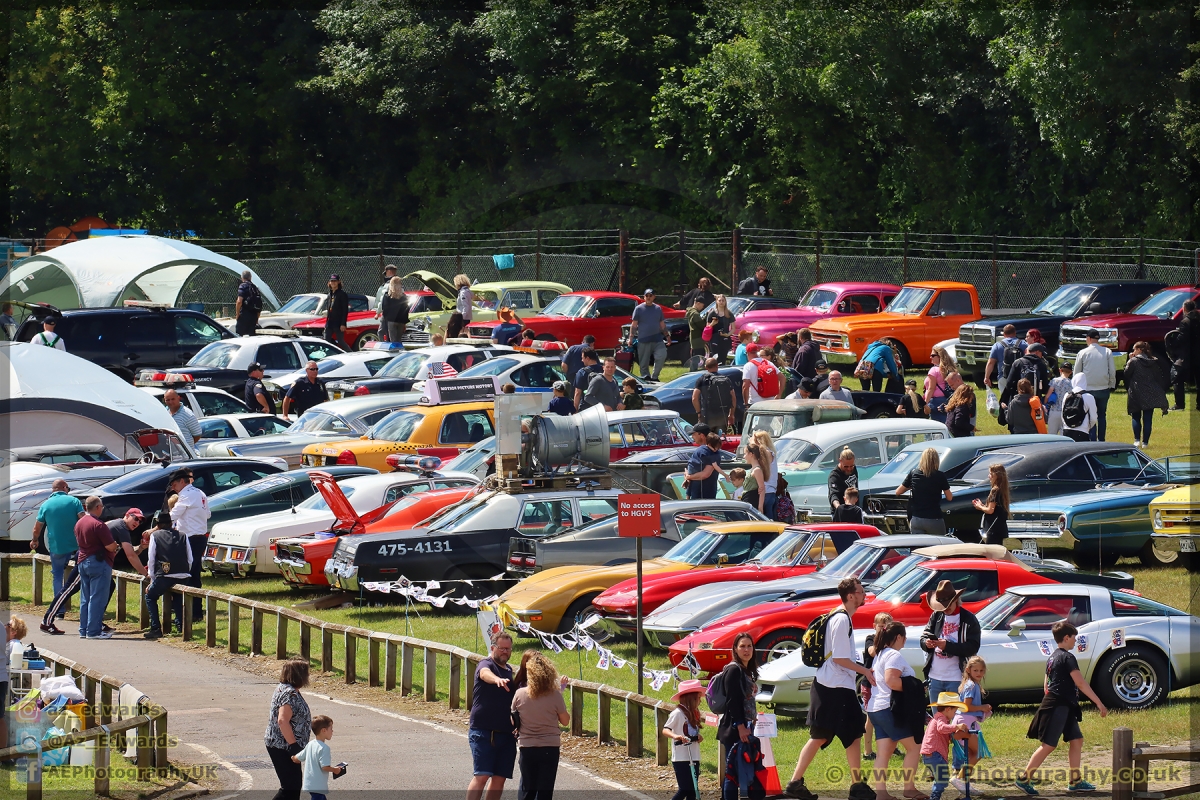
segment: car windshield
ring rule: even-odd
[[[459,373],[459,377],[468,377],[491,376],[497,375],[505,371],[518,365],[520,362],[512,358],[496,358],[490,360],[481,362]]]
[[[466,472],[472,472],[493,456],[496,449],[495,436],[486,438],[462,453],[451,461],[443,465],[443,469]]]
[[[735,317],[749,309],[753,302],[751,298],[743,297],[727,296],[727,308]],[[701,315],[706,318],[710,314],[715,312],[716,304],[715,300],[702,310]]]
[[[885,568],[878,578],[870,583],[871,592],[881,593],[902,577],[929,559],[927,556],[912,554],[906,557],[899,563],[889,569]]]
[[[374,425],[368,433],[369,438],[376,440],[398,442],[407,442],[418,424],[424,419],[423,415],[407,411],[394,411]]]
[[[497,307],[498,299],[497,292],[490,290],[472,290],[475,306],[494,311]]]
[[[283,433],[289,429],[288,425],[276,417],[267,415],[256,417],[246,417],[241,419],[242,424],[249,436],[253,437]]]
[[[539,316],[549,316],[580,317],[591,301],[591,297],[584,295],[560,295],[544,308]]]
[[[375,375],[378,377],[382,377],[412,379],[416,377],[421,367],[429,357],[427,353],[411,352],[397,356]]]
[[[298,509],[306,509],[318,511],[328,511],[329,507],[324,498],[318,491],[297,506]],[[355,487],[342,484],[340,487],[343,494],[348,500],[355,492]]]
[[[104,494],[111,495],[151,488],[156,482],[161,481],[165,484],[166,471],[160,466],[151,466],[128,473],[114,479],[103,486]]]
[[[688,537],[671,548],[663,557],[668,560],[684,564],[697,565],[704,563],[705,558],[712,549],[716,545],[723,539],[723,535],[703,530],[698,530]]]
[[[802,470],[807,469],[818,460],[822,452],[820,447],[803,439],[783,439],[777,442],[776,449],[779,464],[784,468],[796,470]]]
[[[240,344],[224,342],[213,342],[203,348],[188,362],[188,366],[196,366],[209,367],[221,369],[226,368],[235,355],[241,348]]]
[[[913,602],[922,587],[930,578],[933,573],[928,570],[918,568],[913,569],[896,579],[885,589],[877,594],[876,599],[880,601],[897,602]]]
[[[770,566],[791,565],[813,548],[813,534],[809,531],[786,531],[765,547],[752,562]],[[821,549],[817,548],[818,554]]]
[[[879,548],[870,547],[860,543],[854,543],[842,553],[827,563],[820,571],[823,576],[840,577],[860,576],[869,570],[881,556],[882,552]]]
[[[325,375],[345,366],[343,362],[335,358],[327,357],[317,362],[318,370],[318,375]]]
[[[701,371],[687,373],[673,380],[655,387],[655,393],[667,390],[689,390],[694,389],[700,377],[705,373]]]
[[[900,452],[880,470],[875,475],[894,474],[907,475],[911,470],[915,469],[924,450],[931,446],[926,442],[920,449],[906,450]],[[950,452],[949,448],[936,448],[940,462],[945,459],[946,455]]]
[[[1009,453],[990,453],[978,457],[968,471],[958,480],[967,483],[974,483],[989,482],[989,468],[994,464],[1001,464],[1008,470],[1014,465],[1023,460],[1025,456]]]
[[[744,438],[747,442],[757,431],[767,431],[773,440],[777,440],[788,432],[811,425],[812,408],[807,408],[788,412],[766,413],[753,413],[750,417],[750,422]]]
[[[306,314],[315,313],[315,312],[320,301],[320,297],[305,295],[296,295],[291,298],[278,309],[278,313]]]
[[[473,502],[458,504],[425,521],[422,526],[433,527],[440,531],[451,531],[470,522],[476,517],[483,517],[495,514],[496,510],[489,501],[496,496],[493,492],[478,496]],[[514,525],[515,520],[494,520],[492,527],[501,527]]]
[[[797,307],[811,309],[824,312],[831,308],[837,297],[837,293],[833,291],[820,289],[810,289],[799,302]]]
[[[395,504],[384,514],[384,518],[389,517],[397,513],[410,508],[418,502],[422,502],[426,495],[422,493],[418,493],[405,497]]]
[[[323,411],[311,410],[302,414],[288,430],[292,433],[312,433],[326,431],[348,431],[352,430],[341,418]]]
[[[1033,309],[1031,313],[1046,316],[1062,316],[1073,317],[1078,315],[1084,310],[1081,306],[1093,295],[1094,287],[1089,286],[1067,285],[1058,288]]]
[[[270,476],[223,491],[216,496],[210,499],[210,505],[219,505],[225,507],[235,506],[245,500],[253,497],[262,493],[274,492],[297,485],[301,480],[307,480],[307,475],[298,475],[284,473]]]
[[[911,287],[904,287],[884,310],[889,313],[906,314],[919,314],[923,311],[934,294],[935,290]]]
[[[996,630],[1025,599],[1023,596],[1011,593],[1007,593],[994,600],[976,614],[981,630]]]
[[[1149,297],[1131,311],[1132,314],[1150,315],[1165,319],[1169,319],[1179,312],[1185,302],[1194,295],[1194,289],[1178,290],[1172,290],[1168,289],[1157,292]]]

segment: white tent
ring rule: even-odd
[[[237,277],[247,268],[242,263],[189,242],[148,235],[123,235],[92,238],[64,245],[19,261],[0,281],[0,296],[7,300],[49,303],[59,308],[93,308],[117,306],[127,299],[146,300],[178,306],[186,289],[219,277],[228,300],[232,303]],[[268,310],[278,307],[278,301],[269,287],[252,271],[252,280],[259,289]]]
[[[0,401],[0,444],[4,449],[51,444],[102,444],[118,455],[126,451],[124,435],[140,429],[156,428],[179,432],[178,425],[165,407],[152,395],[131,385],[108,371],[77,356],[52,348],[23,343],[0,342],[0,375],[7,376],[7,389]]]

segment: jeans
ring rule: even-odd
[[[208,540],[207,536],[197,535],[188,537],[188,543],[192,551],[192,567],[189,580],[184,584],[198,589],[202,588],[201,579],[202,560]],[[201,620],[204,616],[204,610],[203,599],[199,597],[193,597],[192,614],[193,620]]]
[[[1106,433],[1107,421],[1106,419],[1107,407],[1112,390],[1108,389],[1096,390],[1088,389],[1095,399],[1097,410],[1097,425],[1090,431],[1089,436],[1091,441],[1106,441]]]
[[[671,800],[698,800],[699,763],[688,761],[673,761],[672,764],[678,786],[677,792],[672,796]]]
[[[1152,430],[1154,409],[1149,409],[1138,412],[1135,412],[1131,415],[1133,434],[1135,441],[1139,441],[1148,446]]]
[[[81,636],[98,637],[102,630],[103,620],[108,600],[108,590],[112,575],[112,566],[100,557],[93,555],[87,557],[78,567],[81,581],[80,624]]]
[[[63,554],[50,554],[51,561],[52,579],[53,588],[55,597],[62,593],[64,584],[64,578],[68,564],[75,555],[75,552]],[[59,618],[65,617],[65,612],[60,612]]]
[[[945,692],[951,692],[956,695],[958,694],[961,681],[957,679],[953,680],[946,680],[930,679],[929,684],[930,703],[936,702],[940,693]]]
[[[882,391],[885,376],[881,373],[875,370],[870,378],[864,379],[860,379],[861,383],[862,391],[869,391],[878,392]]]
[[[300,800],[302,789],[303,777],[302,766],[291,761],[286,749],[267,747],[268,754],[275,770],[281,787],[274,796],[272,800]]]
[[[918,518],[914,517],[909,520],[910,533],[915,534],[924,534],[944,536],[948,533],[944,519],[940,519]]]
[[[560,747],[545,746],[541,747],[520,747],[519,752],[519,761],[521,773],[518,795],[519,800],[552,800],[560,754]]]
[[[770,520],[774,519],[776,500],[776,493],[766,494],[764,498],[763,509],[763,514]]]
[[[662,340],[656,342],[638,343],[638,361],[642,377],[657,381],[660,373],[665,364],[667,353],[667,344]]]
[[[177,579],[161,576],[153,578],[145,592],[150,630],[161,631],[161,626],[158,601],[166,592],[181,583],[187,584],[189,579]],[[173,596],[172,611],[177,624],[181,624],[183,595],[177,594]]]
[[[949,782],[950,776],[950,770],[946,760],[940,753],[922,755],[922,762],[931,769],[933,776],[933,784],[930,795],[930,800],[939,800]]]
[[[340,327],[330,327],[326,326],[324,330],[324,336],[325,340],[340,347],[344,350],[347,349],[344,339],[344,334]]]

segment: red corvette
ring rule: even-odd
[[[344,337],[348,350],[360,350],[367,342],[379,340],[377,333],[379,322],[374,311],[350,312],[347,319],[347,328]],[[442,310],[441,301],[432,291],[406,291],[411,314]],[[325,325],[325,318],[322,317],[296,324],[293,328],[318,338],[322,337]]]
[[[877,596],[868,594],[866,603],[851,617],[854,628],[871,628],[876,613],[885,612],[906,625],[924,625],[932,614],[927,597],[942,580],[950,580],[957,589],[964,589],[962,605],[973,613],[1012,587],[1043,583],[1057,583],[1076,579],[1075,574],[1069,571],[1035,570],[1016,560],[993,560],[978,558],[950,558],[923,562],[900,576]],[[668,649],[672,663],[678,666],[690,650],[702,670],[715,673],[728,664],[734,636],[746,630],[753,638],[762,663],[779,658],[799,648],[804,633],[813,619],[838,605],[838,598],[825,596],[801,601],[766,603],[731,614],[677,642]]]
[[[395,502],[361,516],[357,515],[335,482],[321,480],[315,472],[312,479],[336,517],[329,530],[314,534],[275,541],[275,561],[285,582],[291,586],[329,586],[323,567],[332,554],[341,535],[353,533],[387,533],[410,529],[444,509],[458,503],[474,491],[474,487],[466,488],[439,489],[408,495]]]
[[[729,581],[751,581],[762,582],[812,573],[860,539],[881,535],[874,526],[830,523],[790,526],[750,561],[742,565],[703,572],[670,573],[643,576],[642,616],[648,615],[664,603],[683,592],[701,585]],[[600,594],[593,602],[593,610],[628,631],[636,631],[636,579],[629,579],[617,584]]]
[[[629,324],[634,309],[642,300],[634,295],[603,291],[581,291],[567,293],[559,296],[543,309],[540,315],[523,318],[521,323],[535,332],[538,338],[565,342],[569,345],[580,344],[587,333],[595,336],[597,350],[612,350],[617,347],[623,325]],[[481,321],[467,326],[466,333],[467,337],[490,339],[498,321]],[[683,317],[686,312],[661,305],[666,319]]]

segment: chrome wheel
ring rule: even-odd
[[[764,662],[770,662],[782,658],[799,649],[801,643],[793,641],[780,641],[772,646],[765,654]]]
[[[371,331],[367,332],[364,332],[359,335],[355,343],[355,350],[361,350],[369,342],[379,341],[379,336],[377,331]]]
[[[1157,692],[1157,674],[1153,666],[1145,660],[1135,657],[1122,662],[1113,673],[1112,678],[1113,691],[1127,706],[1138,707],[1149,701]]]

